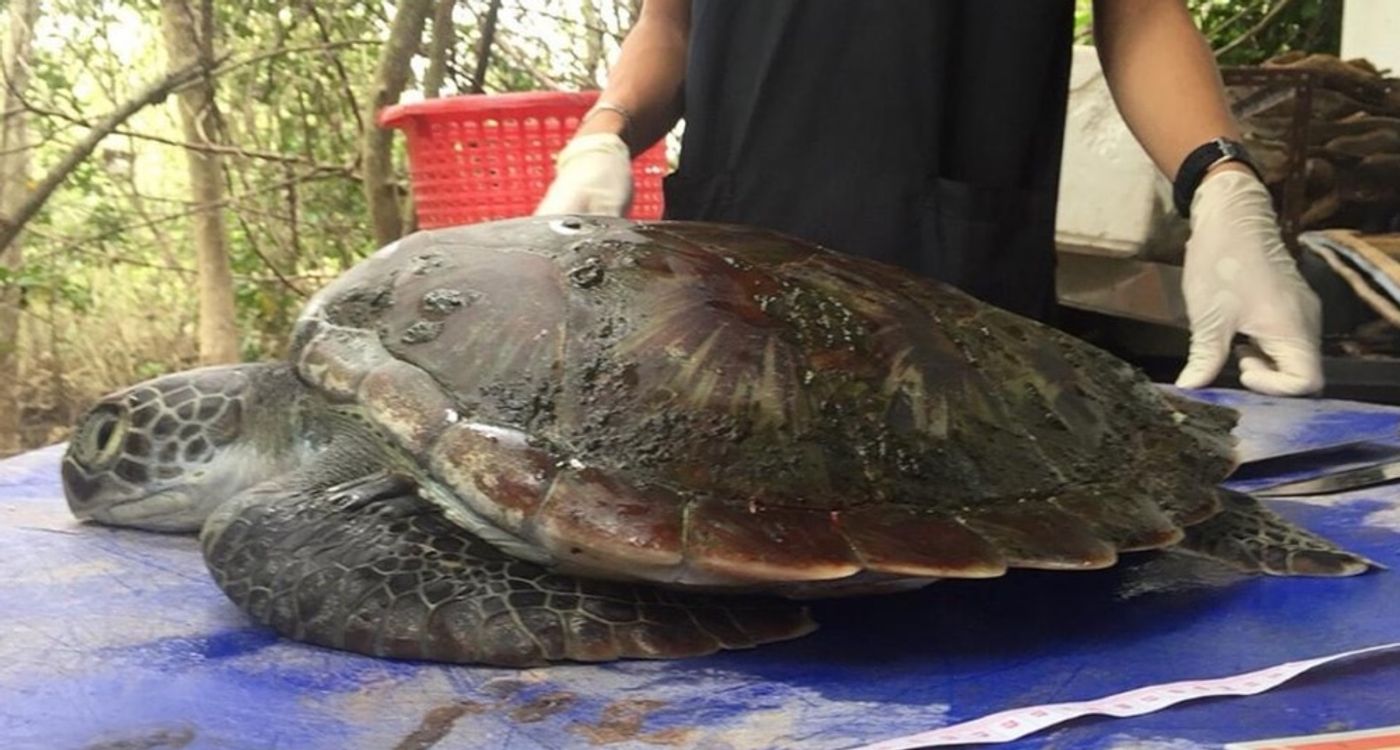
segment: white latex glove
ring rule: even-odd
[[[633,186],[629,149],[619,136],[609,133],[593,133],[575,137],[558,153],[556,176],[535,211],[535,215],[566,214],[570,213],[621,216],[630,208]]]
[[[1199,187],[1191,206],[1191,234],[1184,261],[1183,291],[1191,329],[1190,356],[1175,385],[1190,388],[1205,387],[1215,379],[1228,358],[1232,337],[1238,332],[1249,336],[1254,344],[1240,355],[1241,384],[1252,390],[1271,395],[1302,395],[1319,391],[1323,384],[1320,356],[1321,306],[1316,296],[1301,277],[1282,240],[1267,188],[1253,174],[1224,169],[1208,176]]]

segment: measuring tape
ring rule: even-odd
[[[973,743],[998,743],[1016,740],[1038,731],[1081,716],[1098,715],[1129,717],[1151,713],[1185,701],[1211,697],[1254,695],[1271,689],[1313,668],[1344,659],[1400,649],[1400,641],[1307,660],[1290,662],[1261,670],[1216,679],[1190,680],[1144,687],[1092,700],[1016,708],[927,732],[886,740],[863,746],[856,750],[899,750]]]

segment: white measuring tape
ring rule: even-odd
[[[1042,705],[1012,709],[931,731],[882,741],[863,746],[856,750],[902,750],[972,743],[996,743],[1012,741],[1071,719],[1089,715],[1128,717],[1151,713],[1185,701],[1209,697],[1251,695],[1267,691],[1317,666],[1362,655],[1400,649],[1400,641],[1307,660],[1290,662],[1261,670],[1238,675],[1206,680],[1190,680],[1144,687],[1088,701]]]

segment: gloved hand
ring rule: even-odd
[[[622,216],[630,207],[633,189],[631,165],[629,149],[619,136],[611,133],[591,133],[573,138],[560,152],[556,160],[557,171],[556,176],[535,211],[535,215],[574,213],[617,216]]]
[[[1207,176],[1196,192],[1191,209],[1191,235],[1187,245],[1183,274],[1183,289],[1191,330],[1189,358],[1175,385],[1193,389],[1211,384],[1227,359],[1232,338],[1237,331],[1250,337],[1253,343],[1240,356],[1241,383],[1249,389],[1271,395],[1302,395],[1319,391],[1323,384],[1320,351],[1321,310],[1319,300],[1301,277],[1280,236],[1268,189],[1253,175],[1242,171],[1222,170]]]

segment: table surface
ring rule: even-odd
[[[522,671],[385,661],[288,642],[251,623],[221,595],[205,572],[194,539],[78,524],[67,514],[58,480],[59,446],[0,462],[0,748],[497,748],[505,750],[570,747],[841,748],[933,728],[1012,707],[1092,698],[1148,684],[1221,676],[1400,639],[1400,485],[1272,504],[1281,513],[1393,568],[1343,581],[1233,577],[1171,555],[1140,554],[1111,570],[1079,573],[1017,572],[994,581],[949,581],[907,594],[819,603],[813,609],[823,628],[800,641],[685,661],[556,666]],[[1010,745],[1016,748],[1219,748],[1224,742],[1400,724],[1400,656],[1383,655],[1318,670],[1261,696],[1200,701],[1132,719],[1085,718]],[[1242,409],[1243,452],[1252,459],[1372,437],[1372,442],[1301,459],[1273,459],[1244,467],[1232,483],[1243,488],[1400,452],[1400,410],[1338,401],[1270,399],[1232,391],[1209,391],[1204,397]]]

